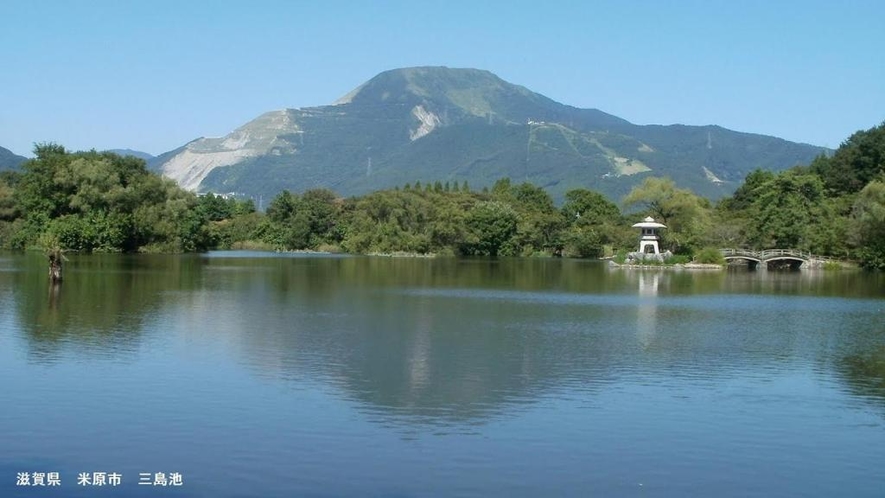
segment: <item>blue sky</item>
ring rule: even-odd
[[[381,71],[398,67],[429,65],[481,68],[568,105],[600,109],[638,124],[716,124],[735,130],[773,135],[800,142],[836,147],[853,132],[885,121],[885,3],[879,0],[813,1],[472,1],[165,1],[34,1],[5,1],[0,8],[0,61],[4,70],[0,86],[0,145],[27,156],[35,142],[55,141],[71,149],[133,148],[158,155],[200,136],[221,136],[266,111],[328,104]]]

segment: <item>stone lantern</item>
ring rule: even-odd
[[[667,226],[657,222],[651,217],[646,217],[643,221],[632,226],[641,230],[640,234],[639,249],[639,254],[650,254],[660,255],[660,250],[659,243],[660,237],[657,230]]]

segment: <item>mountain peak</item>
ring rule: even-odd
[[[403,105],[410,107],[420,105],[441,112],[455,111],[460,114],[484,118],[495,116],[514,122],[524,122],[538,112],[536,108],[550,106],[554,102],[521,86],[509,83],[489,71],[470,68],[452,68],[440,66],[424,66],[388,70],[379,74],[338,100],[336,104],[352,104],[356,106]],[[523,112],[500,112],[504,103],[515,110],[522,109]]]
[[[443,66],[421,66],[387,70],[378,74],[339,99],[335,104],[345,104],[357,101],[387,101],[393,97],[395,101],[411,96],[430,99],[445,99],[446,93],[453,90],[498,87],[508,84],[489,71],[470,68],[451,68]]]
[[[678,184],[714,198],[723,195],[753,167],[781,169],[812,160],[821,149],[709,127],[638,126],[596,109],[580,109],[557,102],[481,69],[423,66],[388,70],[373,77],[337,101],[336,105],[274,111],[260,116],[223,137],[199,139],[155,159],[152,164],[186,188],[270,196],[285,188],[298,191],[318,187],[332,188],[342,195],[352,195],[409,182],[442,179],[486,186],[493,179],[508,176],[549,187],[555,198],[574,186],[596,188],[613,197],[621,196],[648,174],[672,177]]]

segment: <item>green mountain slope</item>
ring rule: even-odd
[[[117,154],[121,156],[132,156],[146,161],[150,161],[154,159],[153,155],[145,152],[129,149],[111,149],[106,152],[111,152]]]
[[[0,171],[17,169],[23,162],[27,160],[25,157],[17,155],[5,148],[0,147]]]
[[[673,177],[677,184],[714,199],[731,194],[748,172],[756,168],[780,170],[808,162],[827,149],[759,135],[735,132],[715,126],[639,126],[595,109],[581,109],[561,104],[482,70],[424,67],[388,70],[363,84],[330,106],[268,112],[222,138],[201,138],[151,160],[152,166],[191,190],[240,193],[271,198],[283,189],[298,191],[324,186],[346,196],[421,181],[468,181],[473,188],[482,188],[505,176],[547,187],[556,199],[569,189],[579,187],[594,188],[616,200],[648,175]]]

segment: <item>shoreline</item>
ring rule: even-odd
[[[612,268],[635,269],[653,269],[686,270],[724,270],[728,265],[696,263],[659,264],[655,265],[631,264],[619,264],[609,259],[609,267]]]
[[[368,253],[363,256],[377,257],[400,258],[423,258],[428,259],[437,257],[437,254],[433,253],[425,253],[403,252],[394,252],[390,253],[378,252]]]

